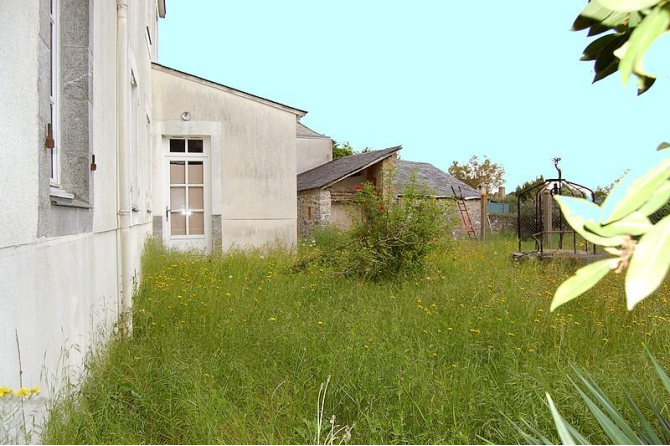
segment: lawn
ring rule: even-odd
[[[670,365],[669,283],[632,312],[626,312],[622,277],[610,276],[589,293],[549,314],[549,306],[554,289],[570,274],[570,266],[558,264],[517,264],[508,260],[516,241],[494,240],[487,243],[460,241],[453,251],[432,258],[428,270],[416,277],[378,283],[339,277],[315,264],[298,273],[291,268],[295,259],[281,251],[208,257],[169,252],[150,244],[144,259],[142,285],[135,296],[132,337],[115,339],[91,359],[86,379],[77,391],[63,397],[53,411],[44,442],[63,443],[312,443],[316,441],[317,400],[321,384],[331,377],[325,401],[324,418],[336,415],[335,424],[352,426],[351,443],[514,443],[524,441],[508,420],[525,419],[556,440],[549,411],[543,402],[545,391],[550,392],[564,416],[596,442],[605,442],[569,380],[571,363],[591,374],[618,405],[625,407],[623,390],[639,396],[641,387],[650,392],[661,387],[644,354],[644,342],[664,366]]]

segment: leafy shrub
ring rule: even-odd
[[[411,272],[423,268],[427,255],[436,249],[447,249],[450,230],[447,208],[443,202],[430,198],[430,192],[414,181],[405,189],[397,202],[386,199],[375,191],[372,185],[367,182],[357,194],[354,202],[360,207],[362,218],[350,229],[354,248],[351,253],[350,261],[355,268],[358,275],[373,278],[383,278],[393,276],[403,272]]]
[[[399,199],[378,193],[372,184],[366,182],[356,194],[354,204],[359,211],[352,227],[347,232],[339,232],[332,229],[327,229],[317,232],[309,240],[313,250],[302,257],[296,266],[300,268],[315,263],[333,268],[336,273],[348,276],[355,276],[376,280],[419,271],[424,267],[427,256],[432,252],[438,249],[448,250],[450,246],[450,233],[455,223],[452,217],[455,213],[447,203],[434,199],[428,189],[413,180],[403,191]]]

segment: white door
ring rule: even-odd
[[[169,247],[185,250],[195,249],[209,252],[211,248],[211,219],[208,160],[206,154],[205,140],[201,138],[187,138],[171,137],[167,139],[168,152],[165,158],[167,177],[165,218],[166,222],[166,241]]]

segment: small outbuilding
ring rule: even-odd
[[[356,189],[365,182],[371,182],[383,195],[389,191],[384,190],[384,172],[397,162],[397,152],[402,149],[400,145],[386,149],[367,152],[343,157],[326,163],[297,175],[298,206],[298,230],[300,235],[304,235],[315,227],[331,224],[336,227],[345,229],[351,226],[353,209],[350,205],[354,200]]]
[[[448,173],[443,171],[429,163],[400,160],[397,163],[396,177],[394,185],[400,197],[402,194],[402,190],[414,179],[418,182],[428,187],[432,192],[434,198],[439,199],[463,200],[474,229],[478,232],[481,226],[481,195],[477,190]],[[462,224],[461,229],[455,232],[461,232],[465,225],[463,220],[464,216],[459,213],[458,216]]]

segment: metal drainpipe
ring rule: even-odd
[[[117,155],[118,221],[118,226],[120,230],[120,243],[119,247],[121,263],[120,288],[121,292],[121,314],[122,328],[129,334],[132,329],[130,314],[132,303],[132,270],[130,254],[131,250],[130,229],[130,181],[129,170],[128,107],[129,103],[128,94],[129,79],[128,56],[128,0],[117,0],[117,77],[116,81],[117,97]]]

